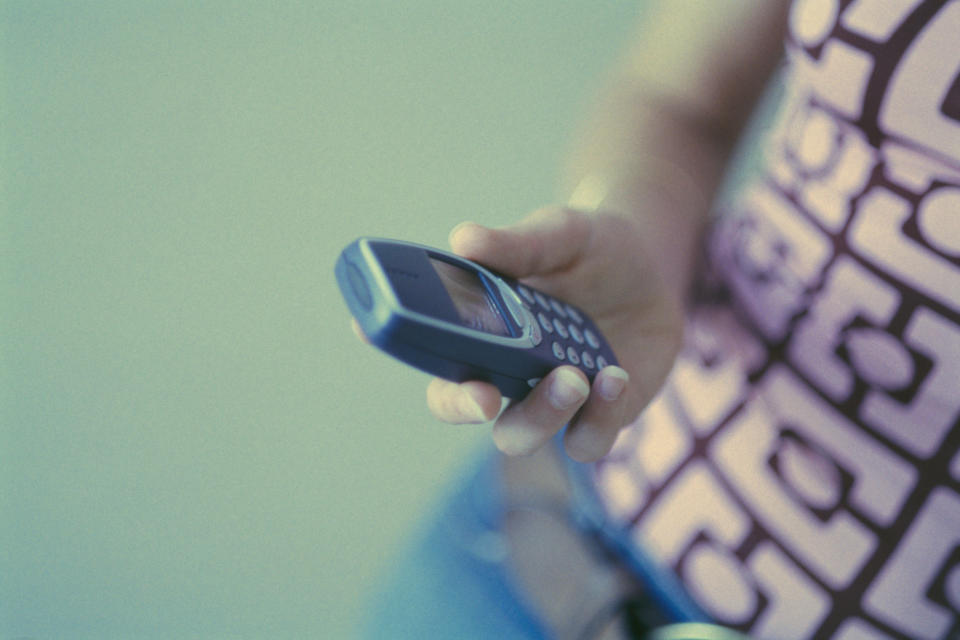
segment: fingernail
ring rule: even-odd
[[[464,393],[461,397],[458,408],[463,418],[473,422],[485,422],[488,420],[478,402],[470,395]]]
[[[472,225],[476,225],[476,223],[470,221],[466,221],[458,224],[451,230],[448,236],[448,244],[452,245],[453,239],[459,232],[464,227]]]
[[[575,373],[567,369],[559,369],[554,376],[547,393],[550,404],[557,410],[567,410],[581,403],[589,393],[589,387],[585,381]]]
[[[597,391],[606,401],[611,402],[615,401],[623,391],[629,379],[629,374],[620,367],[612,366],[604,369],[600,375],[600,379],[597,386]]]

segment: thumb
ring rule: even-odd
[[[497,271],[516,278],[538,275],[544,275],[563,270],[579,259],[586,250],[591,236],[590,216],[582,212],[560,208],[549,208],[536,211],[520,222],[500,229],[494,229],[471,222],[465,222],[456,226],[450,233],[449,242],[454,253],[482,264]]]

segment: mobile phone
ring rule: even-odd
[[[335,266],[336,279],[348,307],[371,343],[390,355],[425,372],[454,381],[480,380],[494,384],[505,397],[522,398],[555,367],[566,364],[578,367],[591,380],[601,368],[618,363],[611,348],[586,311],[452,253],[414,243],[367,237],[354,241],[343,250]]]

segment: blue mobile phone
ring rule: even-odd
[[[591,381],[599,369],[618,362],[599,329],[583,310],[449,252],[407,242],[375,238],[359,238],[343,250],[334,268],[337,282],[351,312],[370,341],[386,353],[425,372],[454,381],[480,380],[494,384],[504,396],[517,399],[524,397],[536,383],[556,367],[565,363],[579,367]]]

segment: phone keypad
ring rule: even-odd
[[[568,330],[570,335],[576,343],[582,345],[584,342],[584,337],[578,328],[573,324],[569,324]]]
[[[531,291],[522,285],[517,287],[517,289],[523,299],[531,305],[535,304],[536,301]]]
[[[537,328],[542,329],[544,336],[553,336],[551,351],[558,363],[570,363],[589,372],[599,371],[610,363],[597,352],[602,345],[598,334],[588,327],[582,314],[572,306],[537,291],[518,284],[517,291],[526,306],[535,315]]]
[[[567,313],[563,306],[559,302],[554,299],[549,300],[551,307],[556,314],[562,318],[568,318]]]
[[[562,339],[569,339],[569,333],[567,329],[562,320],[558,318],[553,318],[553,324],[556,331]]]
[[[536,300],[540,305],[544,309],[548,311],[552,311],[548,300],[543,294],[539,292],[535,292],[534,296]]]
[[[550,334],[554,333],[554,328],[552,323],[548,317],[541,311],[537,316],[538,321],[543,329],[546,333]]]
[[[584,331],[584,336],[587,342],[592,348],[597,349],[600,345],[598,337],[590,330],[588,329]]]
[[[588,369],[592,370],[595,366],[595,362],[593,357],[590,352],[585,350],[581,355],[581,360],[584,366]]]
[[[562,345],[558,342],[554,341],[552,345],[553,354],[557,359],[561,361],[565,359],[565,351]]]

